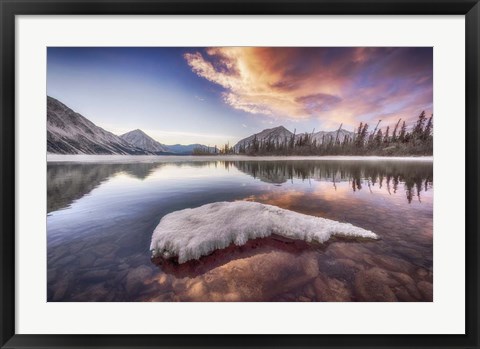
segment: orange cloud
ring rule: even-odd
[[[268,48],[246,47],[225,47],[221,48],[209,48],[184,54],[184,58],[194,73],[224,88],[222,95],[224,102],[233,108],[253,114],[296,120],[315,118],[321,121],[324,126],[338,127],[339,122],[347,125],[356,126],[360,120],[369,122],[384,117],[392,124],[399,118],[414,119],[423,108],[431,112],[433,100],[432,83],[432,50],[428,48]]]

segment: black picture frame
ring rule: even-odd
[[[287,348],[317,347],[328,348],[369,348],[373,347],[390,348],[479,348],[478,302],[480,266],[478,256],[480,249],[478,236],[479,158],[479,87],[480,5],[477,0],[302,0],[260,0],[256,1],[214,0],[75,0],[0,0],[1,44],[0,99],[1,111],[0,162],[1,166],[0,183],[0,216],[1,228],[0,241],[1,255],[0,276],[1,280],[0,297],[0,348],[68,348],[72,347],[94,348],[107,347],[140,348],[154,347],[171,348],[249,347],[256,348],[276,347]],[[110,14],[123,15],[161,14],[222,15],[292,14],[399,15],[465,15],[466,53],[466,182],[469,188],[466,192],[466,335],[460,335],[37,335],[15,334],[15,168],[15,15],[106,15]],[[445,321],[456,321],[445,314]]]

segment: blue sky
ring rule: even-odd
[[[413,120],[423,109],[432,113],[433,93],[433,52],[431,48],[288,48],[87,48],[48,48],[47,93],[108,131],[120,134],[139,128],[160,142],[166,144],[181,144],[199,143],[211,145],[232,144],[249,135],[267,128],[283,125],[292,131],[333,130],[343,123],[345,128],[351,130],[362,120],[373,124],[380,118],[384,127],[400,119]]]

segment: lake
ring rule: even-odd
[[[138,162],[126,161],[48,162],[47,175],[48,212],[47,217],[47,301],[292,301],[433,301],[433,162],[429,160],[278,159],[213,158],[180,159],[170,162],[168,157]],[[245,200],[273,205],[300,213],[346,222],[375,232],[381,239],[368,241],[334,238],[323,244],[306,243],[274,236],[250,241],[244,246],[231,246],[199,260],[180,264],[151,258],[150,244],[152,233],[162,217],[171,212],[215,202]]]

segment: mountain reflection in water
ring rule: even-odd
[[[363,301],[432,301],[433,165],[427,161],[355,161],[351,160],[319,161],[315,160],[257,161],[197,161],[170,163],[48,163],[47,175],[48,217],[48,301]],[[336,241],[320,246],[295,243],[291,245],[268,237],[242,247],[232,247],[189,265],[179,266],[150,262],[149,245],[152,231],[164,215],[174,211],[218,201],[250,200],[274,205],[298,212],[351,223],[376,232],[382,239],[371,243]]]
[[[54,211],[67,207],[74,201],[87,194],[109,178],[119,173],[124,173],[136,178],[143,180],[164,166],[168,166],[219,167],[223,167],[227,170],[232,167],[265,183],[283,184],[294,179],[331,181],[333,185],[339,182],[349,181],[353,191],[360,190],[365,187],[370,188],[377,184],[380,188],[384,187],[390,193],[397,193],[399,183],[403,183],[406,196],[409,203],[415,195],[420,199],[421,191],[426,191],[433,185],[433,178],[432,163],[426,162],[386,161],[381,163],[365,161],[217,161],[196,161],[185,163],[147,163],[101,164],[94,163],[76,164],[50,163],[47,170],[47,186],[48,212]]]

